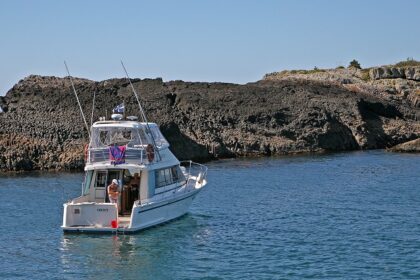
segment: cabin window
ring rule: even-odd
[[[179,166],[175,166],[171,168],[172,175],[173,181],[176,181],[177,182],[185,180],[185,178]]]
[[[174,167],[164,169],[160,169],[155,171],[156,181],[156,187],[161,187],[175,183],[180,182],[185,180],[185,178],[179,166],[172,166]]]
[[[132,134],[132,130],[129,128],[112,128],[110,129],[104,130],[100,130],[99,132],[99,136],[100,146],[121,145],[119,146],[126,145],[133,140]]]
[[[139,140],[140,138],[140,143],[144,145],[148,143],[149,143],[149,142],[145,133],[144,130],[140,129],[142,130],[138,130],[137,132],[138,134],[137,133]]]
[[[112,145],[117,145],[121,146],[126,145],[130,147],[140,148],[138,145],[146,145],[151,142],[148,135],[146,135],[144,126],[130,127],[110,127],[106,126],[92,129],[90,148],[104,148],[108,147]]]
[[[84,187],[82,195],[86,195],[89,194],[90,190],[91,181],[92,179],[93,171],[89,171],[87,172],[86,172],[85,176]]]
[[[103,146],[107,146],[109,141],[108,138],[109,140],[109,135],[108,131],[100,131],[99,136],[100,144]]]
[[[95,188],[104,188],[106,187],[107,173],[106,171],[98,171],[97,174],[97,178]]]
[[[171,170],[169,169],[164,169],[164,173],[165,181],[166,185],[172,184],[173,183],[171,174]]]
[[[156,126],[152,126],[150,129],[150,131],[152,134],[156,145],[159,147],[166,145],[170,145],[169,144],[162,134],[158,127]]]
[[[156,187],[162,187],[166,185],[167,185],[165,179],[165,169],[159,169],[161,170],[157,170],[155,171],[156,179]]]

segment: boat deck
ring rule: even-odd
[[[129,229],[128,228],[130,223],[131,217],[132,216],[119,216],[118,219],[118,228],[107,227],[89,226],[74,226],[62,228],[66,231],[75,232],[79,231],[82,232],[115,232],[119,231],[124,232]]]
[[[118,219],[118,228],[127,228],[129,226],[130,222],[131,216],[119,216]]]

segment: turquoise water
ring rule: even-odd
[[[0,175],[1,218],[0,239],[1,278],[100,279],[286,279],[420,279],[420,156],[375,151],[301,157],[224,160],[210,163],[208,179],[210,184],[194,201],[189,214],[173,222],[132,235],[64,235],[60,228],[62,216],[62,203],[80,194],[82,173],[35,173],[20,175]]]

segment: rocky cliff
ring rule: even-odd
[[[203,161],[214,158],[255,155],[276,155],[294,153],[386,148],[420,137],[420,122],[419,81],[415,79],[409,80],[407,76],[395,78],[385,77],[381,73],[372,71],[372,77],[366,82],[366,73],[359,70],[340,69],[313,73],[295,73],[269,74],[261,81],[243,85],[220,83],[195,83],[179,81],[164,82],[160,79],[133,79],[133,85],[139,93],[149,121],[160,123],[162,131],[171,144],[171,148],[179,158]],[[0,101],[0,106],[4,112],[0,114],[0,170],[69,169],[80,169],[84,166],[83,149],[88,139],[68,78],[30,76],[18,82]],[[98,82],[82,79],[75,79],[75,85],[89,122],[92,111],[93,92],[96,92],[96,105],[93,111],[94,120],[109,114],[114,106],[124,101],[129,115],[138,115],[138,109],[126,79],[114,79]]]

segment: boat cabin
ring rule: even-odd
[[[179,164],[165,168],[155,169],[126,168],[128,169],[96,169],[86,171],[85,178],[82,188],[82,196],[75,200],[76,203],[87,202],[105,203],[109,202],[107,186],[110,185],[113,179],[117,179],[120,193],[119,202],[119,215],[129,215],[135,202],[139,204],[147,202],[155,196],[164,194],[173,190],[186,183],[186,178]]]
[[[162,195],[185,184],[187,180],[180,163],[168,148],[169,144],[160,131],[157,125],[153,123],[146,124],[132,121],[101,121],[94,124],[91,131],[91,139],[87,151],[87,159],[85,179],[82,188],[82,196],[74,200],[75,203],[91,202],[100,203],[109,203],[107,188],[115,178],[118,182],[120,195],[118,204],[119,215],[129,215],[135,203],[141,204],[149,201],[155,197]],[[156,149],[151,157],[149,149],[153,142]]]

